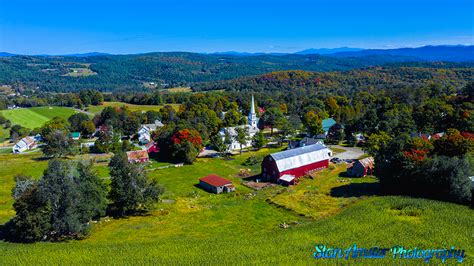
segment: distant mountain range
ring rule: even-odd
[[[13,54],[5,52],[0,52],[0,57],[7,57],[16,56],[16,54]]]
[[[321,48],[317,49],[313,48],[293,53],[295,55],[318,55],[343,58],[379,56],[392,57],[402,57],[406,60],[409,59],[412,61],[446,61],[459,62],[474,61],[474,46],[454,45],[441,45],[439,46],[426,46],[415,48],[380,49],[368,49],[344,47],[336,48]],[[227,52],[211,53],[214,55],[245,56],[251,56],[270,55],[281,56],[288,55],[291,53],[258,53],[232,52]]]
[[[46,57],[53,56],[72,57],[87,57],[102,56],[113,55],[108,53],[95,52],[91,52],[89,53],[84,53],[72,54],[58,55],[40,54],[34,56],[41,56]],[[0,52],[0,57],[6,57],[17,56],[21,56],[21,54],[14,54],[6,52]]]
[[[348,51],[329,54],[329,56],[342,58],[355,57],[377,56],[384,55],[414,57],[428,61],[446,61],[459,62],[474,61],[474,46],[465,46],[461,45],[451,46],[444,45],[446,46],[426,46],[415,48],[384,49],[373,49],[357,51]]]
[[[87,53],[71,54],[67,54],[62,56],[71,57],[89,57],[98,56],[102,56],[113,55],[108,53],[94,52],[89,52],[91,53]]]
[[[314,54],[325,55],[332,54],[340,52],[355,52],[362,51],[365,49],[359,48],[342,47],[338,48],[325,48],[313,49],[315,48],[308,49],[294,53],[297,54],[303,55]]]
[[[438,46],[426,46],[415,48],[380,49],[368,49],[344,47],[336,48],[314,48],[308,49],[294,53],[255,53],[231,51],[225,52],[206,53],[203,55],[216,55],[242,57],[267,56],[306,55],[318,55],[341,58],[368,57],[372,56],[399,57],[403,57],[404,61],[409,58],[412,61],[442,61],[461,62],[474,61],[474,45],[440,45]],[[39,56],[52,56],[77,57],[114,56],[112,54],[97,52],[90,52],[92,53],[87,53],[60,55],[36,55]],[[15,54],[4,52],[0,52],[0,57],[8,57],[15,56]]]

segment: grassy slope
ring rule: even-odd
[[[45,123],[54,117],[60,117],[66,119],[75,113],[73,109],[65,107],[60,107],[55,106],[51,107],[41,107],[23,108],[10,110],[6,110],[0,111],[4,116],[12,122],[12,126],[16,124],[32,129],[40,127]]]
[[[101,105],[97,106],[92,106],[88,107],[88,111],[95,114],[99,113],[106,107],[110,106],[115,107],[119,107],[126,106],[132,111],[146,111],[155,110],[157,111],[161,109],[164,105],[138,105],[119,102],[105,102]],[[180,108],[179,107],[179,104],[169,104],[172,106],[176,109]]]
[[[295,188],[274,187],[255,192],[241,185],[235,174],[240,168],[249,168],[241,165],[250,152],[231,161],[220,159],[200,159],[195,165],[151,171],[150,177],[158,179],[167,189],[165,198],[174,200],[167,203],[160,203],[156,211],[149,216],[115,220],[106,219],[94,226],[91,236],[85,240],[62,243],[41,243],[26,245],[0,242],[0,249],[3,263],[95,263],[165,263],[169,264],[244,263],[307,264],[315,262],[311,257],[315,243],[345,247],[355,243],[359,246],[368,247],[376,245],[390,247],[395,245],[416,246],[425,248],[458,247],[465,248],[468,254],[473,254],[472,237],[474,233],[474,213],[468,207],[435,201],[400,197],[371,196],[368,189],[344,190],[351,183],[364,184],[369,187],[375,182],[371,178],[350,180],[339,176],[342,167],[334,167],[317,175],[315,180],[305,179]],[[35,155],[18,156],[0,155],[0,224],[13,215],[9,194],[15,173],[26,173],[39,176],[46,165],[45,161],[34,161]],[[237,184],[237,193],[223,195],[209,194],[194,186],[198,178],[209,173],[216,173],[231,179]],[[285,222],[291,226],[284,230],[278,226]],[[252,166],[252,173],[258,173],[258,166]],[[398,261],[387,259],[384,263],[393,263]],[[298,214],[309,216],[322,219],[310,219]],[[259,155],[271,152],[263,149]],[[101,166],[100,171],[105,175],[105,169]],[[474,262],[470,257],[467,264]],[[365,264],[372,261],[358,261]],[[291,204],[297,201],[298,205]]]

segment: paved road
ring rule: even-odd
[[[90,116],[94,116],[94,113],[89,112],[81,109],[73,108],[74,111],[81,113],[83,113]]]
[[[332,145],[328,147],[330,148],[333,147],[343,149],[347,151],[340,153],[339,153],[334,156],[335,157],[346,160],[347,159],[357,159],[364,155],[364,151],[361,148],[357,147],[344,147],[337,145]]]

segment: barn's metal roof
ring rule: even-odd
[[[306,165],[325,160],[329,159],[332,153],[325,145],[321,144],[313,144],[315,145],[304,146],[304,147],[288,150],[276,153],[270,155],[273,160],[275,160],[277,167],[280,172],[300,167]]]
[[[286,175],[281,176],[279,179],[286,182],[290,182],[294,180],[295,178],[295,176],[294,175],[290,175],[284,174]]]

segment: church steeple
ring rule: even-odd
[[[250,112],[248,117],[248,121],[249,125],[253,127],[257,127],[258,120],[256,115],[255,108],[254,97],[252,94],[251,105]]]

